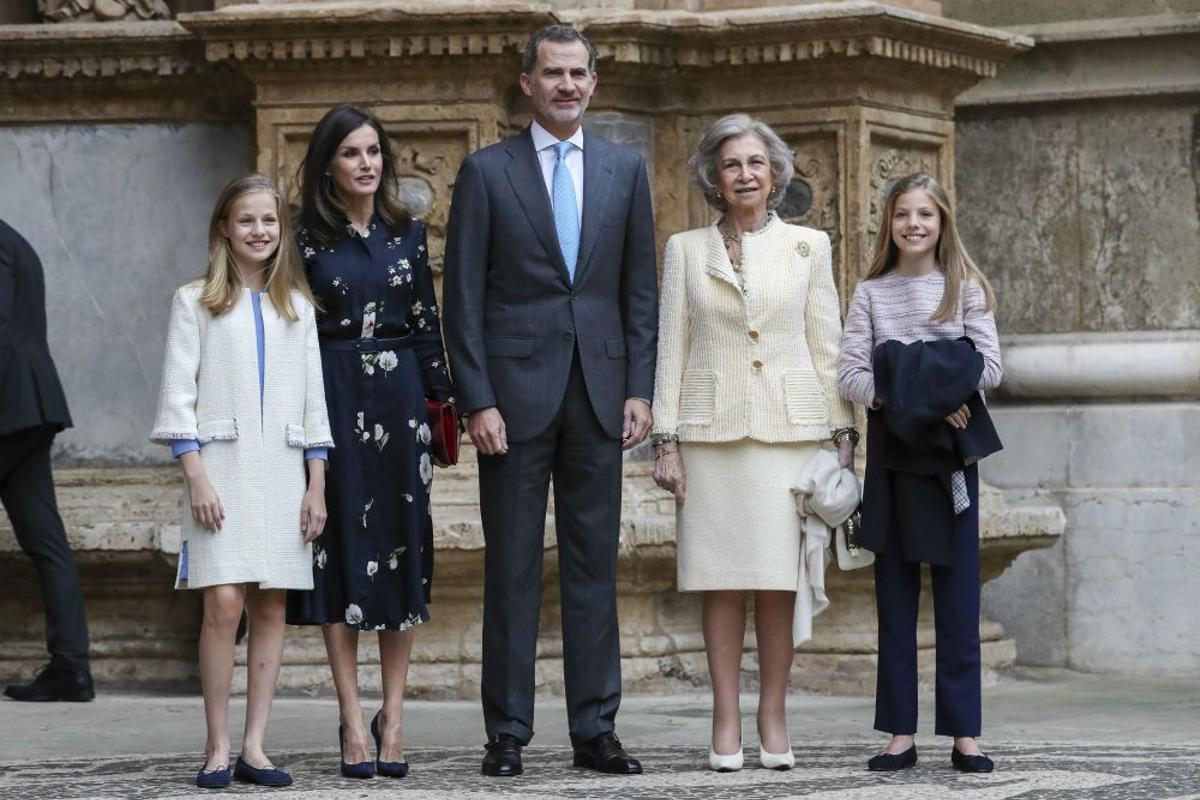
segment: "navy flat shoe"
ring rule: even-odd
[[[247,763],[239,756],[234,766],[233,778],[239,781],[265,786],[275,787],[290,786],[293,782],[293,778],[289,773],[276,767],[256,768]]]
[[[378,759],[378,755],[381,750],[381,734],[378,723],[381,711],[372,718],[370,729],[375,741],[377,757],[376,764],[377,773],[385,777],[404,778],[409,772],[409,766],[407,762],[386,762]]]
[[[914,767],[917,762],[917,752],[915,744],[907,750],[898,754],[881,753],[870,759],[867,766],[870,771],[895,771]]]
[[[338,734],[340,755],[340,768],[341,774],[345,777],[357,779],[369,779],[373,777],[375,773],[375,767],[372,761],[361,762],[352,764],[345,761],[344,756],[343,725],[339,725]]]
[[[968,755],[952,748],[951,761],[955,769],[967,773],[992,773],[994,766],[993,761],[985,755]]]
[[[224,765],[212,770],[207,771],[201,768],[197,775],[195,783],[197,787],[201,788],[212,789],[225,788],[229,786],[231,782],[231,774],[228,766]]]

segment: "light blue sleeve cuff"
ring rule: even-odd
[[[312,459],[319,459],[324,461],[328,461],[328,447],[313,447],[311,448],[306,448],[304,452],[304,458],[306,461]]]
[[[170,443],[171,452],[174,458],[178,458],[185,453],[200,450],[200,445],[198,440],[192,439],[186,440],[175,440]]]

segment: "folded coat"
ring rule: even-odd
[[[873,356],[874,390],[883,403],[882,409],[868,411],[867,459],[859,545],[877,553],[885,552],[890,530],[896,528],[905,560],[948,567],[953,558],[952,537],[956,518],[951,491],[951,474],[1003,448],[977,386],[985,363],[968,337],[907,343],[889,340],[876,347]],[[952,428],[943,418],[965,404],[971,413],[966,429]]]

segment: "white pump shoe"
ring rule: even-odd
[[[777,770],[789,770],[793,768],[795,764],[795,758],[789,742],[789,746],[787,752],[780,754],[775,754],[767,752],[761,745],[759,750],[760,764],[762,768]]]

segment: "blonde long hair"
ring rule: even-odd
[[[235,264],[231,245],[220,229],[221,221],[226,220],[233,205],[243,196],[259,192],[271,195],[275,201],[280,233],[278,247],[267,263],[266,291],[275,309],[288,321],[297,321],[299,317],[292,303],[291,292],[296,291],[315,306],[315,302],[303,270],[285,203],[278,188],[267,176],[255,172],[230,180],[220,192],[210,221],[208,241],[209,261],[199,302],[215,317],[233,307],[245,285]]]
[[[967,252],[960,239],[948,194],[934,177],[926,173],[914,173],[896,180],[886,196],[876,241],[875,254],[864,280],[877,278],[895,268],[900,254],[891,233],[891,223],[897,199],[906,192],[916,189],[923,190],[934,202],[940,210],[940,235],[936,247],[937,262],[945,277],[945,288],[940,302],[930,320],[943,323],[953,318],[959,308],[961,288],[969,280],[976,280],[984,291],[985,311],[993,311],[996,307],[996,297],[989,282]]]

